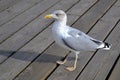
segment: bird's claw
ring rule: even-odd
[[[56,61],[57,64],[65,64],[66,60],[62,61]]]
[[[69,71],[73,71],[77,68],[73,67],[67,67],[66,69]]]

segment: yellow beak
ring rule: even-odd
[[[50,14],[47,15],[43,18],[47,19],[52,18],[54,17]]]

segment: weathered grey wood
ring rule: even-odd
[[[31,78],[31,75],[29,75],[30,77],[29,78],[28,77],[25,77],[27,75],[27,73],[32,73],[32,72],[30,72],[27,70],[24,73],[20,75],[20,77],[17,78],[17,79],[23,79],[23,80],[27,78],[30,79]],[[35,71],[34,75],[37,75],[36,78],[39,74],[41,75],[40,73],[36,73]],[[46,66],[50,67],[47,64]],[[31,67],[35,65],[35,63]],[[39,68],[37,68],[39,70]],[[46,69],[48,71],[48,69]],[[29,69],[29,67],[28,68]],[[49,72],[47,74],[49,73]],[[39,65],[38,65],[39,66]],[[53,68],[52,68],[53,69]],[[36,70],[35,70],[36,71]],[[33,74],[32,74],[33,75]],[[34,77],[34,76],[33,77]]]
[[[92,7],[90,6],[96,3],[97,2],[99,1],[97,0],[80,0],[79,4],[75,5],[72,9],[67,12],[69,14],[76,15],[80,16],[84,14],[83,13],[87,10],[88,10],[88,8]]]
[[[20,50],[10,58],[2,64],[1,63],[0,70],[0,76],[3,76],[1,77],[0,77],[2,80],[6,79],[4,80],[12,79],[18,74],[27,66],[28,66],[33,59],[44,51],[53,41],[52,37],[50,37],[51,35],[51,30],[50,32],[51,27],[49,28],[47,28],[44,33],[44,31],[38,36],[28,44]],[[39,79],[44,80],[46,76],[48,76],[51,72],[52,71],[56,68],[56,64],[54,63],[52,63],[58,59],[61,59],[66,55],[63,49],[57,47],[59,46],[53,45],[45,52],[32,64],[33,66],[28,67],[25,71],[25,75],[24,73],[20,75],[20,79],[18,76],[17,79],[20,80],[22,79],[25,80],[26,78],[33,79],[29,77],[30,75],[37,74],[35,77],[32,77],[37,80]],[[100,31],[104,30],[102,29],[104,28],[96,28],[97,27],[93,28],[89,35],[93,34],[94,36],[94,33],[97,39],[97,33],[99,32],[99,29],[101,29]],[[91,56],[93,54],[88,53],[85,55],[84,53],[82,53],[79,55],[81,56],[80,60],[84,60],[89,58],[84,56],[86,56],[86,55]],[[104,36],[102,35],[102,34],[98,36],[102,36],[105,37],[111,29],[111,27],[112,29],[111,24],[110,27],[105,28],[106,29],[103,32],[105,34]],[[105,65],[103,70],[102,70],[98,73],[101,74],[105,72],[109,72],[109,67],[106,71],[107,66]],[[1,52],[8,53],[8,52],[12,53],[14,51],[8,50],[1,50]],[[99,80],[100,77],[102,77],[102,75],[97,75],[96,80],[98,79]],[[116,59],[115,56],[112,63],[112,60],[110,64],[113,64],[114,60]],[[73,76],[77,74],[72,73],[71,77]],[[102,22],[102,24],[104,23],[104,19],[100,21]],[[67,56],[69,57],[69,56],[73,57],[73,53],[72,55]],[[63,68],[59,71],[63,71],[64,68]],[[113,57],[112,54],[113,55],[111,51],[111,56],[112,57]],[[78,62],[79,65],[82,65],[80,64],[82,63]],[[59,53],[55,54],[56,52],[60,52]],[[78,16],[74,16],[77,18],[78,18]],[[78,70],[76,71],[79,71],[79,68],[77,68]],[[104,75],[102,79],[104,80]],[[38,68],[39,66],[40,63],[40,68]],[[112,35],[112,37],[110,39],[114,37]],[[114,22],[113,20],[113,23],[110,23],[113,24]],[[108,61],[109,63],[109,60],[105,60]],[[84,67],[84,63],[83,66],[81,67]],[[68,80],[73,79],[71,78]],[[119,46],[118,44],[117,48]],[[67,63],[70,64],[70,62]],[[18,38],[19,39],[20,35]],[[66,75],[69,76],[71,75]],[[28,77],[23,77],[26,76]],[[75,19],[74,17],[73,19]],[[99,25],[98,27],[100,27]],[[103,53],[105,53],[104,51]],[[41,70],[41,74],[40,72]],[[6,77],[7,75],[7,79]],[[68,4],[68,1],[67,2]],[[116,18],[115,19],[116,21]],[[38,44],[39,43],[41,44]],[[63,54],[60,54],[61,53]],[[81,55],[82,54],[82,57]],[[47,59],[48,58],[50,59]],[[50,63],[47,63],[48,62]],[[38,69],[35,69],[36,68]],[[35,70],[37,71],[34,71]],[[34,72],[36,73],[33,73]],[[65,76],[65,73],[64,74]],[[104,32],[105,31],[105,33]]]
[[[52,63],[45,64],[43,63],[37,63],[35,62],[39,60],[40,61],[42,57],[41,56],[33,63],[31,64],[33,65],[31,65],[20,75],[15,79],[18,80],[27,80],[31,79],[36,80],[40,79],[43,80],[49,75],[56,66],[56,64]],[[46,51],[43,55],[44,56],[46,57],[48,54],[51,54],[46,58],[48,59],[45,58],[47,63],[48,60],[48,62],[52,60],[54,62],[57,60],[59,60],[59,57],[60,59],[63,57],[60,58],[60,56],[64,56],[66,55],[66,54],[62,48],[62,50],[58,48],[60,47],[56,46],[57,47],[52,47]],[[72,24],[76,19],[77,21],[78,17],[77,15],[75,19],[75,16],[70,15],[69,17],[68,15],[68,21],[71,21],[67,23]],[[91,0],[92,1],[94,2],[89,4],[92,4],[90,5],[89,6],[84,8],[85,7],[80,6],[82,7],[79,7],[84,9],[84,12],[79,12],[82,13],[84,13],[91,5],[95,3],[95,1]],[[70,9],[68,12],[72,10],[73,9],[74,9],[74,7]],[[42,71],[38,72],[40,71],[37,72],[35,71],[40,70],[42,69]],[[81,3],[81,2],[77,4],[75,5],[80,5]],[[53,55],[58,55],[56,57],[54,56],[50,56]],[[34,70],[28,70],[32,68]],[[47,52],[51,52],[49,53],[45,53]],[[81,15],[83,14],[79,14]],[[55,52],[52,52],[53,51]],[[43,67],[40,67],[41,66]]]
[[[114,26],[118,19],[119,14],[118,13],[116,14],[116,11],[119,10],[116,8],[117,10],[115,11],[115,12],[112,12],[112,11],[114,11],[114,8],[111,9],[94,27],[90,32],[89,35],[95,38],[102,40],[107,36],[107,34],[109,34],[109,33]],[[51,74],[51,76],[48,78],[48,80],[70,80],[71,79],[71,80],[74,80],[82,70],[86,64],[89,61],[90,57],[93,55],[93,52],[81,52],[79,56],[79,60],[77,64],[77,69],[74,71],[72,73],[65,70],[64,70],[65,67],[63,66],[62,65],[56,69],[56,70]],[[68,66],[72,65],[72,63],[74,63],[74,61],[68,61],[66,64]],[[84,77],[85,79],[84,80],[89,80],[90,77],[92,77],[92,75],[91,76],[89,76],[89,78],[87,79],[87,78],[85,78],[85,76],[88,77],[88,75],[85,74]],[[74,56],[73,54],[70,54],[68,57],[70,57],[70,58]],[[86,73],[87,73],[87,70],[86,70]],[[88,74],[91,74],[91,73],[88,73]],[[81,80],[80,78],[79,80]],[[72,59],[73,60],[73,58]],[[112,13],[111,12],[112,12]],[[102,32],[102,33],[101,32]],[[100,34],[101,33],[101,34]],[[90,71],[89,71],[90,72]],[[69,76],[68,76],[69,75]]]
[[[42,51],[44,51],[48,46],[49,45],[54,41],[51,35],[52,34],[51,31],[51,27],[48,28],[33,40],[24,47],[19,51],[7,60],[7,61],[0,65],[0,79],[4,79],[7,80],[9,78],[10,80],[12,76],[12,79],[14,74],[14,76],[16,75],[29,64],[31,60],[32,60],[38,55],[42,53]],[[72,16],[71,20],[75,18],[75,15],[74,18]],[[6,73],[8,77],[4,76]],[[18,68],[19,65],[19,70]],[[10,66],[7,66],[8,65]],[[9,70],[6,70],[7,69]]]
[[[58,45],[54,44],[53,43],[53,47],[52,45],[49,49],[46,50],[48,51],[46,51],[35,61],[19,76],[15,79],[18,80],[30,80],[28,79],[39,80],[37,79],[43,80],[47,77],[56,66],[55,61],[57,60],[61,60],[64,56],[65,58],[65,56],[68,52],[68,51],[63,49],[63,48],[58,47]],[[79,17],[77,16],[72,16],[72,15],[68,17],[69,21],[68,23],[71,24]],[[29,70],[31,67],[33,70],[34,71]],[[43,60],[47,61],[46,62],[45,64]],[[40,70],[40,73],[39,71],[37,72],[35,71]],[[36,44],[40,45],[37,43],[36,43]],[[50,27],[52,27],[51,25]],[[45,34],[47,34],[46,32]],[[49,37],[51,37],[50,35]],[[44,66],[44,70],[43,68]],[[37,62],[39,63],[36,63]]]
[[[45,80],[45,79],[57,65],[55,62],[56,60],[61,59],[66,56],[64,55],[68,53],[65,53],[66,50],[65,50],[61,48],[57,48],[59,47],[55,44],[52,46],[46,51],[36,60],[35,61],[34,63],[25,70],[23,74],[22,74],[14,80],[31,80],[29,79],[34,80]]]
[[[70,2],[66,1],[62,1],[57,4],[48,10],[43,14],[32,22],[18,32],[10,38],[8,39],[0,45],[0,50],[11,50],[15,51],[20,48],[35,36],[50,24],[52,21],[49,21],[48,19],[48,21],[44,19],[44,17],[47,13],[52,12],[52,11],[58,9],[62,9],[63,7],[63,10],[66,10],[70,8],[74,3],[78,1],[78,0],[74,1],[68,1]],[[6,56],[0,56],[0,62],[3,62],[8,56],[12,54],[13,53],[0,53],[1,55],[4,54],[2,55],[6,54]],[[62,6],[59,6],[60,5]]]
[[[119,53],[118,49],[120,48],[116,48],[116,46],[119,47],[116,45],[119,45],[117,41],[119,41],[118,39],[120,38],[118,37],[120,33],[118,26],[111,34],[110,37],[112,38],[107,37],[109,38],[105,41],[110,43],[112,44],[112,48],[111,51],[98,51],[97,53],[93,58],[91,62],[90,60],[90,62],[83,72],[79,77],[78,80],[94,80],[92,79],[99,80],[105,80],[111,68],[119,54]],[[108,21],[112,20],[112,19],[116,21],[118,17],[119,17],[119,13],[114,12],[112,12],[111,14],[110,12],[110,16],[107,17],[110,17],[111,15],[112,14],[113,18],[110,19],[108,18],[104,20]],[[115,11],[115,7],[117,6],[114,6],[112,9],[112,11]],[[111,24],[116,24],[111,22],[113,21],[109,22],[108,23],[108,24],[113,23]],[[120,11],[116,8],[116,12],[117,10],[118,12]],[[116,16],[116,20],[115,19]]]
[[[120,54],[120,48],[119,50],[120,46],[119,48],[120,44],[119,41],[120,43],[120,36],[119,38],[120,34],[120,21],[119,23],[116,27],[112,32],[109,37],[108,37],[106,41],[110,42],[112,44],[112,48],[110,52],[109,51],[108,56],[104,56],[105,58],[103,62],[102,61],[102,65],[98,73],[95,78],[95,80],[102,80],[100,79],[105,80],[106,80],[106,78],[110,71],[112,67],[115,62],[115,61]],[[115,51],[118,53],[113,52],[111,51]],[[99,54],[102,53],[101,51]]]
[[[6,23],[12,19],[25,11],[29,9],[35,5],[36,5],[41,2],[45,0],[23,0],[18,3],[12,6],[0,13],[0,26]]]
[[[27,45],[23,48],[20,50],[15,54],[7,60],[7,61],[0,65],[0,80],[9,80],[7,79],[11,80],[25,68],[32,60],[42,52],[50,45],[50,41],[54,41],[52,39],[52,37],[48,37],[52,35],[51,34],[50,30],[47,30],[51,28],[49,28],[46,30],[37,37],[38,38],[34,40]],[[4,50],[0,52],[2,52],[4,51],[5,52],[12,52],[12,50],[6,51],[8,50]],[[44,34],[47,33],[49,34]],[[47,37],[49,38],[46,38]]]
[[[115,67],[112,72],[108,80],[119,80],[120,78],[120,74],[119,76],[120,72],[120,58],[117,62],[117,65],[116,63]],[[113,54],[114,54],[114,53],[113,52]]]
[[[31,42],[20,50],[20,51],[15,54],[2,64],[0,66],[0,72],[1,70],[0,75],[1,76],[0,79],[8,80],[8,79],[10,80],[14,78],[18,73],[19,75],[19,72],[23,70],[34,58],[40,54],[41,54],[41,52],[45,50],[45,48],[53,42],[53,40],[49,40],[53,38],[50,36],[52,34],[48,32],[52,32],[48,29],[50,29],[50,27],[48,28],[37,37],[39,39],[36,39]],[[76,3],[77,3],[78,0],[74,1],[76,0],[72,1],[69,1],[70,4],[71,3],[69,6],[70,7],[70,5]],[[65,1],[65,3],[64,2],[63,0],[64,5],[65,4],[67,4],[69,2],[67,1]],[[61,5],[62,2],[59,4],[60,5],[63,7],[60,8],[64,7],[65,10],[65,6],[64,6]],[[49,43],[48,44],[46,40],[48,40]],[[57,5],[56,8],[58,8],[57,6],[59,6]],[[8,52],[7,50],[4,51]],[[66,7],[66,8],[68,7],[67,5]],[[26,55],[21,55],[24,54]],[[19,68],[17,67],[20,66]],[[41,43],[42,41],[42,45]],[[12,62],[12,66],[11,64]],[[7,78],[6,76],[7,74]],[[75,19],[75,16],[74,17]],[[43,36],[40,36],[41,35]],[[46,42],[43,42],[44,41]],[[7,66],[8,65],[10,66]],[[6,70],[7,69],[9,70]]]
[[[27,45],[24,47],[19,51],[7,60],[7,61],[0,65],[0,79],[5,80],[3,79],[7,80],[9,78],[11,80],[11,77],[12,79],[14,74],[14,76],[16,75],[29,64],[32,59],[33,61],[33,57],[34,58],[38,55],[42,53],[42,51],[44,51],[46,47],[52,43],[53,42],[53,38],[51,36],[51,27],[48,28],[38,36],[32,41]],[[7,77],[5,76],[7,73]],[[19,65],[19,69],[18,67]],[[10,66],[7,66],[8,65]],[[6,70],[7,69],[9,70]]]
[[[103,14],[109,9],[107,8],[111,8],[109,7],[117,0],[99,0],[99,4],[98,2],[96,5],[95,4],[93,8],[91,8],[89,14],[86,13],[85,16],[81,17],[81,19],[80,19],[72,26],[76,27],[76,26],[80,27],[84,29],[84,32],[86,32],[87,28],[91,28],[91,26],[95,24],[96,20],[100,20],[98,19],[103,16]],[[91,18],[88,18],[89,17]],[[81,27],[81,25],[82,25],[82,26]],[[83,27],[83,25],[84,25],[84,26]],[[86,26],[87,26],[87,27],[86,28]]]
[[[114,62],[116,57],[117,57],[118,53],[117,53],[111,56],[112,55],[108,55],[105,56],[109,58],[109,56],[111,60],[110,59],[111,63],[109,61],[105,63],[109,63],[105,65],[105,67],[102,66],[102,68],[100,69],[101,73],[100,71],[98,75],[97,74],[98,72],[99,71],[99,67],[101,67],[101,66],[102,63],[96,61],[98,60],[98,57],[96,58],[97,60],[95,60],[97,64],[98,63],[98,65],[93,65],[92,67],[92,63],[90,67],[83,71],[85,71],[85,74],[83,72],[79,79],[82,80],[86,80],[86,79],[90,80],[94,79],[95,76],[97,75],[97,78],[96,76],[95,80],[104,80],[106,77]],[[107,16],[103,19],[105,20],[101,22],[105,22],[104,21],[108,23],[106,24],[109,24],[108,26],[112,25],[111,24],[116,24],[113,22],[117,20],[120,19],[120,13],[119,15],[120,9],[118,7],[118,3],[120,2],[117,2],[112,8],[109,12],[110,13],[106,13],[109,15],[105,15]],[[112,40],[113,37],[113,39],[116,40],[115,36],[114,39],[113,36],[116,34],[113,34],[113,35],[111,39],[107,42],[110,42],[112,44],[117,45],[113,43],[115,42],[111,42],[110,40]],[[99,57],[100,59],[101,62],[103,59]],[[108,52],[108,53],[109,54],[109,53],[112,54],[112,52]],[[98,54],[102,53],[103,52],[99,52]],[[118,34],[120,33],[117,33],[118,31],[115,32]],[[87,76],[85,78],[84,74],[85,75]],[[103,34],[100,32],[99,32],[99,33]],[[115,57],[111,58],[113,56]],[[113,19],[114,21],[112,21]],[[99,26],[101,26],[100,24]],[[106,29],[108,29],[107,27]]]
[[[0,0],[0,12],[15,4],[21,1],[22,0]]]
[[[78,79],[79,80],[87,80],[85,79],[89,80],[105,80],[105,79],[107,75],[105,71],[110,67],[112,65],[108,65],[109,63],[107,62],[108,58],[111,62],[112,63],[114,63],[115,59],[115,58],[112,57],[117,57],[119,52],[113,51],[101,51],[97,52],[97,53],[92,59],[85,69],[84,71],[83,69],[83,74],[82,72]],[[99,73],[103,68],[104,70],[105,73],[101,73],[103,74]],[[106,66],[107,69],[104,69],[104,65],[105,67],[106,65],[109,67],[107,68]],[[99,79],[98,78],[96,79],[94,78],[97,76],[99,76]],[[111,59],[113,60],[110,60]]]
[[[48,9],[58,2],[60,0],[51,0],[47,1],[49,0],[45,0],[43,1],[30,9],[18,16],[6,24],[0,27],[0,43],[6,39],[11,35],[13,34],[17,31],[22,28],[29,23],[35,19],[39,16],[41,15],[39,14],[41,14]]]

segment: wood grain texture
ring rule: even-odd
[[[21,49],[16,53],[12,56],[6,61],[2,64],[0,66],[0,79],[3,80],[9,80],[7,79],[11,80],[18,74],[29,64],[30,64],[30,63],[33,59],[39,55],[49,46],[51,42],[49,41],[52,41],[52,37],[50,37],[48,36],[51,36],[51,32],[50,30],[46,30],[42,33],[34,40]],[[11,49],[10,51],[8,50],[3,51],[5,50],[1,51],[1,53],[11,53],[12,51]],[[49,37],[49,38],[47,38],[45,37]],[[49,33],[47,34],[44,33]],[[5,56],[7,55],[2,55]]]
[[[24,27],[39,16],[48,9],[58,2],[60,0],[51,0],[47,1],[49,0],[45,0],[43,1],[30,9],[18,16],[9,22],[4,25],[0,27],[0,43],[6,39],[10,36],[12,35],[19,30]]]
[[[39,80],[37,79],[43,80],[53,71],[56,66],[56,64],[55,63],[44,64],[44,67],[43,64],[44,63],[37,63],[35,62],[39,60],[41,60],[41,55],[37,60],[31,64],[28,68],[17,77],[16,80],[30,80],[28,79]],[[46,54],[50,54],[47,59],[46,62],[47,60],[48,62],[52,60],[54,62],[57,60],[59,60],[59,57],[61,60],[63,56],[64,57],[68,52],[69,51],[64,51],[64,49],[61,50],[61,48],[57,46],[56,47],[52,46],[51,48],[47,50],[43,55],[44,56],[45,56],[44,59],[48,55]],[[69,16],[68,17],[68,24],[71,24],[80,17],[76,16],[76,19],[74,15],[73,16],[71,15]],[[79,7],[81,8],[85,9],[82,11],[85,11],[81,13],[84,13],[90,6],[89,4],[89,6],[85,8],[83,7]],[[69,11],[73,10],[74,8],[75,7],[71,8],[67,13],[69,14]],[[40,71],[37,72],[35,71],[40,70],[42,69],[40,68],[43,68],[42,71],[38,72]],[[81,2],[77,4],[75,5],[80,5],[81,3]],[[30,71],[32,70],[28,70],[32,68],[34,70]],[[50,52],[52,53],[46,53],[46,52]],[[58,55],[56,56],[51,56],[53,55]],[[94,1],[93,4],[95,3]],[[50,51],[55,51],[53,52]],[[41,65],[42,67],[40,67]],[[37,68],[34,68],[35,67]]]
[[[119,51],[120,41],[120,5],[120,0],[35,0],[37,1],[31,0],[16,0],[14,3],[14,0],[0,0],[4,2],[5,4],[5,8],[0,13],[0,20],[2,20],[0,23],[0,36],[0,80],[108,80],[119,79],[119,61],[116,65],[114,69],[113,69],[113,65],[116,61],[118,59],[120,50]],[[64,69],[68,66],[72,66],[74,62],[74,56],[75,56],[73,52],[71,54],[69,51],[59,47],[54,41],[52,35],[51,31],[53,20],[45,20],[44,17],[47,14],[52,12],[57,9],[61,9],[65,11],[68,15],[68,24],[86,33],[94,38],[107,42],[112,44],[112,47],[110,51],[99,50],[94,52],[82,52],[80,53],[78,61],[76,70],[72,72],[66,70]],[[57,65],[55,62],[58,60],[62,60],[66,58],[68,58],[67,64],[63,65]],[[6,3],[3,1],[8,1]],[[113,72],[111,74],[112,68]],[[22,6],[20,5],[25,4]]]
[[[98,20],[102,17],[105,12],[106,14],[106,12],[112,5],[116,0],[106,0],[108,1],[104,0],[99,0],[99,2],[94,5],[94,7],[89,10],[89,13],[87,13],[78,20],[73,26],[76,27],[77,26],[82,28],[83,30],[84,28],[83,32],[87,32],[86,31],[88,27],[90,30],[91,26],[93,26],[97,21]]]
[[[120,21],[118,24],[113,31],[114,32],[111,32],[110,36],[105,40],[109,42],[112,44],[112,48],[110,52],[109,51],[108,56],[105,56],[105,58],[103,62],[103,65],[102,65],[100,70],[97,75],[96,74],[95,80],[102,80],[100,79],[105,80],[113,65],[120,54],[120,49],[119,48],[120,44],[118,43],[120,40],[120,36],[119,38],[120,34],[120,30],[119,32],[120,28]],[[111,52],[114,51],[116,52]]]
[[[45,51],[39,58],[36,59],[38,60],[36,60],[23,72],[14,80],[30,80],[28,79],[39,80],[37,79],[43,80],[53,71],[56,66],[56,60],[60,60],[64,57],[65,57],[68,52],[68,51],[64,49],[59,47],[58,45],[54,44],[52,45],[54,46],[52,46]],[[69,16],[71,17],[67,17],[69,18],[69,22],[67,22],[71,24],[79,17],[77,16]],[[41,63],[42,60],[45,60],[46,62]],[[32,71],[28,69],[31,69],[32,67]],[[38,71],[36,70],[40,70],[40,72]],[[51,25],[50,27],[52,27]],[[51,37],[50,35],[49,37]],[[36,63],[37,62],[39,63]]]
[[[31,23],[32,24],[27,25],[27,27],[24,27],[25,28],[21,30],[16,34],[11,37],[0,45],[0,47],[1,45],[0,50],[6,50],[11,51],[9,50],[15,51],[21,47],[31,39],[37,34],[41,31],[42,31],[42,29],[46,28],[42,26],[46,26],[44,24],[40,24],[42,21],[43,20],[45,21],[43,18],[43,17],[45,14],[41,16],[36,19],[36,20]],[[1,28],[3,29],[3,31],[1,30],[1,35],[0,37],[1,41],[3,40],[8,36],[10,36],[10,34],[14,33],[12,32],[19,28],[20,26],[22,27],[21,25],[18,26],[14,24],[20,24],[16,22],[14,23],[10,23],[11,25],[8,24],[7,26],[0,27]],[[5,60],[8,56],[12,54],[14,52],[9,52],[7,53],[0,53],[1,54],[0,59],[0,63]],[[43,7],[47,5],[48,3],[45,5],[46,2],[43,3],[45,4],[41,3],[44,5],[38,4],[40,5],[36,7],[39,8],[40,6],[44,6]],[[2,54],[4,54],[7,56],[2,56]],[[24,23],[25,21],[23,20],[22,22]],[[50,6],[46,7],[46,8],[50,8],[48,7]],[[42,13],[44,10],[41,11],[41,12]],[[42,19],[41,21],[38,20]],[[52,2],[53,4],[52,0],[50,3]],[[35,9],[34,7],[33,11]],[[28,10],[27,14],[29,12]],[[47,25],[49,24],[47,23],[46,23]],[[12,28],[16,27],[15,28],[15,29]],[[42,10],[42,7],[41,8]]]
[[[1,63],[1,67],[0,69],[1,73],[0,76],[1,74],[1,79],[5,79],[3,80],[7,79],[5,80],[10,79],[10,80],[13,79],[18,73],[19,75],[19,72],[23,70],[31,61],[45,50],[45,47],[46,49],[53,41],[54,40],[50,40],[51,39],[52,39],[51,35],[50,37],[51,33],[48,33],[48,32],[52,32],[50,30],[48,31],[47,32],[47,34],[46,31],[43,32],[39,35],[43,35],[41,36],[36,37],[42,40],[38,40],[37,38],[37,42],[38,41],[36,44],[36,38],[34,43],[34,41],[31,42],[20,50],[15,54],[8,59],[7,61],[2,64]],[[74,0],[74,2],[74,3],[73,3],[73,1],[70,1],[71,4],[73,4],[75,3],[76,2],[78,1],[76,0],[77,1]],[[18,68],[18,66],[20,66],[21,64],[21,67]],[[67,7],[69,8],[66,4],[66,9]],[[49,39],[50,38],[49,40],[48,37],[47,35],[49,35]],[[46,42],[47,39],[49,43]],[[43,43],[41,45],[40,41]],[[21,54],[25,54],[26,55],[21,55]],[[10,65],[11,66],[6,66],[6,65]],[[49,28],[46,30],[50,29],[50,26]],[[5,69],[6,67],[8,70]],[[9,77],[4,76],[6,75]],[[61,1],[60,5],[62,3]],[[45,43],[43,41],[44,39]],[[8,51],[6,50],[5,50],[6,52]],[[13,63],[12,64],[12,65],[9,64]],[[39,51],[38,53],[36,52]],[[50,41],[51,41],[52,41],[51,43]],[[39,45],[38,43],[39,41]],[[31,54],[31,58],[30,56]],[[3,69],[1,68],[5,68]],[[63,2],[64,4],[64,1]],[[68,4],[68,1],[67,2]],[[46,33],[46,36],[45,34]],[[37,54],[34,54],[35,53]]]
[[[17,3],[21,1],[22,0],[0,0],[0,12],[10,7],[11,6],[12,6]]]
[[[23,0],[10,7],[0,13],[0,26],[1,26],[6,23],[8,22],[17,16],[29,9],[41,2],[45,0]]]
[[[115,44],[116,43],[112,42],[112,39],[108,39],[110,40],[109,41],[107,40],[105,41],[110,43],[112,44],[112,49],[109,51],[98,51],[91,61],[90,62],[82,73],[79,77],[78,80],[80,79],[81,80],[87,80],[85,79],[90,80],[94,80],[92,79],[99,80],[105,80],[109,72],[117,57],[119,53],[118,49],[117,52],[115,48],[114,50],[113,48]],[[116,3],[115,6],[114,5],[108,13],[107,13],[105,17],[103,17],[102,22],[105,22],[103,21],[107,22],[108,26],[114,25],[112,26],[114,27],[118,20],[119,14],[115,12],[118,11],[119,13],[119,11],[116,6]],[[108,30],[108,28],[104,29],[103,28],[102,33],[104,30]],[[117,40],[118,37],[114,38],[116,37],[112,38],[116,40]],[[119,36],[119,31],[117,31],[116,32]],[[109,35],[113,34],[111,35],[116,35],[112,33]],[[116,11],[113,10],[117,9],[116,10]],[[100,56],[101,54],[101,58]],[[85,76],[86,74],[86,78]]]
[[[23,46],[30,40],[36,36],[43,30],[47,27],[48,27],[48,26],[53,20],[48,21],[44,19],[44,17],[47,13],[51,12],[56,9],[60,9],[64,8],[64,10],[70,9],[68,8],[71,7],[74,3],[78,1],[78,0],[75,1],[69,1],[69,5],[67,5],[68,3],[68,1],[62,1],[57,4],[48,10],[40,16],[25,27],[19,31],[14,35],[12,36],[0,45],[0,47],[1,45],[0,50],[11,50],[15,51],[22,47]],[[13,53],[6,53],[6,55],[7,56],[0,56],[0,62],[2,63],[8,56],[12,54]],[[4,53],[1,53],[1,55],[3,54],[4,55]],[[62,6],[59,6],[60,5]]]
[[[108,80],[119,80],[120,78],[119,73],[120,75],[120,58],[117,62],[117,63],[110,76]]]
[[[77,64],[77,69],[73,72],[72,73],[68,72],[65,70],[63,69],[66,67],[62,66],[62,65],[55,70],[48,79],[49,80],[67,80],[72,79],[72,80],[76,79],[76,78],[85,66],[89,60],[90,58],[93,54],[93,52],[81,52],[79,56],[79,60]],[[113,15],[111,12],[112,11],[115,9],[111,9],[113,10],[109,10],[111,11],[109,12],[99,21],[89,33],[88,35],[89,35],[97,39],[104,40],[104,39],[109,33],[114,26],[118,19],[118,17],[119,15],[117,14],[118,16],[115,17],[114,17],[116,14],[115,12]],[[76,56],[74,54],[70,54],[68,57],[69,60],[68,61],[66,64],[67,66],[71,66],[72,64],[73,62],[74,64],[73,58],[71,61],[71,57],[72,57]],[[87,78],[85,77],[91,77],[93,76],[88,76],[85,74],[83,78],[86,78],[83,80],[89,80],[90,78],[85,79]],[[102,34],[98,34],[101,32],[102,32]],[[110,17],[111,15],[112,14],[112,17],[112,18]],[[89,73],[88,73],[89,75],[91,74]],[[87,69],[86,72],[87,74]],[[111,19],[113,18],[115,19]],[[70,56],[70,60],[69,58]],[[81,80],[81,78],[79,79]]]

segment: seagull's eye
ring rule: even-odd
[[[60,16],[62,14],[56,13],[56,16]]]

